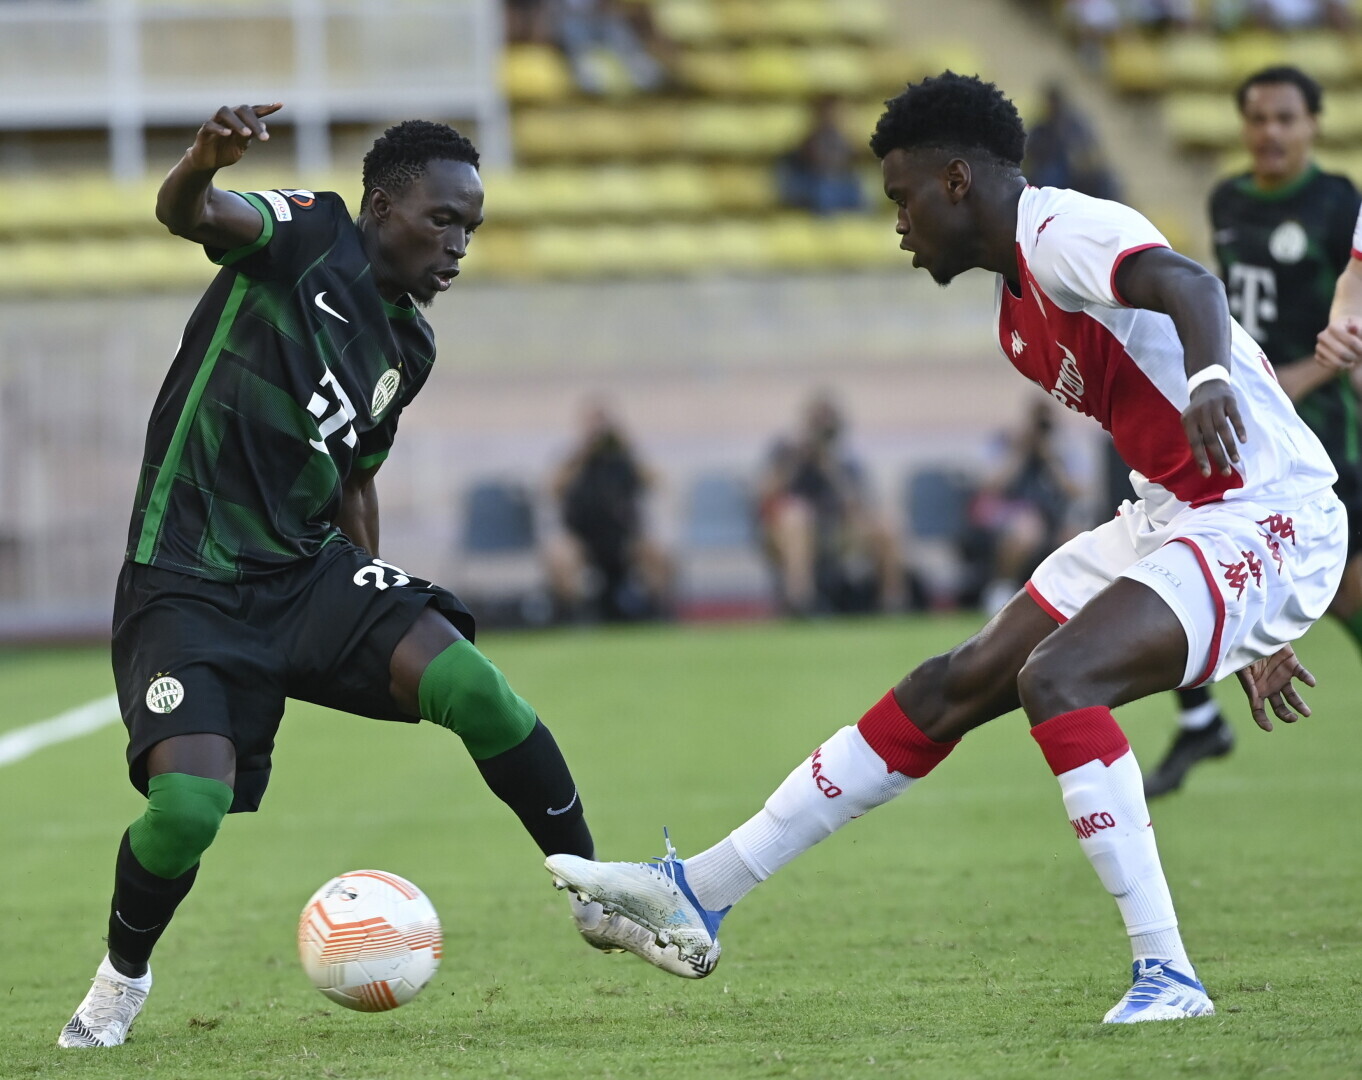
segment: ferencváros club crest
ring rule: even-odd
[[[154,677],[146,695],[146,706],[155,713],[170,713],[184,700],[185,692],[183,684],[175,678],[163,673]]]
[[[389,406],[396,396],[400,385],[400,374],[397,368],[389,368],[381,376],[375,388],[371,403],[371,417],[377,419],[384,410]]]

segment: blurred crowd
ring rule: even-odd
[[[665,89],[670,83],[674,47],[653,21],[651,4],[638,0],[505,0],[506,37],[509,43],[551,45],[561,50],[568,62],[579,91],[592,95],[606,94],[612,86],[625,85],[635,92],[648,93]]]

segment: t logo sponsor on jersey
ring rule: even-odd
[[[1053,388],[1049,391],[1052,396],[1067,408],[1080,412],[1085,385],[1078,361],[1073,352],[1061,343],[1056,342],[1064,354]]]
[[[318,392],[314,392],[306,408],[318,421],[318,438],[309,440],[310,445],[321,452],[330,454],[325,439],[344,427],[343,442],[352,449],[357,445],[358,437],[351,425],[357,414],[348,396],[329,369],[320,380]],[[323,395],[322,390],[329,390],[332,395],[331,401]],[[335,411],[326,416],[328,408],[334,404]]]
[[[1276,274],[1270,269],[1237,262],[1229,268],[1228,294],[1231,313],[1254,339],[1261,342],[1268,332],[1268,324],[1275,323],[1278,315]]]
[[[349,320],[333,308],[325,301],[326,291],[324,290],[314,296],[314,304],[322,311],[330,315],[344,323],[348,324]]]

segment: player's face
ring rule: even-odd
[[[1242,112],[1244,141],[1253,159],[1253,173],[1258,179],[1278,183],[1293,179],[1306,169],[1317,130],[1317,120],[1310,114],[1304,94],[1296,85],[1289,83],[1270,83],[1251,86],[1247,91]]]
[[[957,275],[974,266],[965,253],[972,249],[968,214],[961,202],[964,193],[952,171],[959,161],[943,162],[940,151],[912,152],[895,148],[882,160],[882,172],[886,196],[898,207],[896,230],[900,237],[900,249],[914,254],[913,266],[927,270],[938,284],[945,286]]]
[[[381,293],[391,301],[406,293],[422,306],[429,304],[435,295],[448,289],[457,275],[475,229],[481,224],[484,193],[477,169],[464,162],[438,160],[430,162],[422,176],[391,195],[376,189],[371,196],[370,211],[378,223],[376,251],[370,253]]]

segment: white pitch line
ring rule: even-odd
[[[116,693],[91,701],[48,719],[30,724],[0,736],[0,767],[17,762],[48,746],[88,734],[121,719]]]

